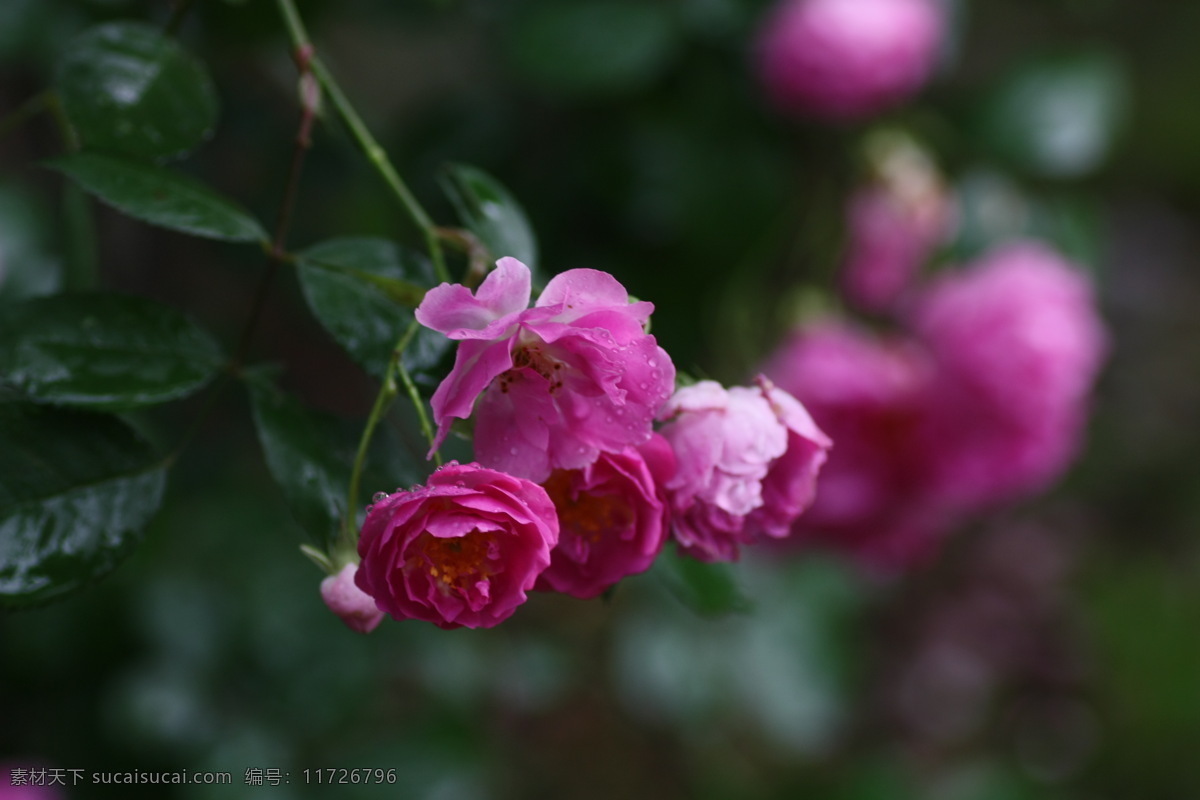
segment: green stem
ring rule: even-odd
[[[397,358],[397,371],[409,397],[417,413],[423,433],[432,448],[435,442],[435,434],[426,412],[424,404],[414,383],[402,362]],[[442,466],[442,459],[440,453],[435,450],[433,456],[435,463],[438,467]]]
[[[47,89],[32,97],[19,106],[0,121],[0,140],[38,114],[51,108],[54,102],[55,93],[52,89]]]
[[[445,262],[436,226],[391,164],[386,153],[373,136],[320,58],[314,55],[311,59],[311,70],[330,99],[339,116],[366,157],[394,194],[410,218],[421,230],[437,276],[443,282],[451,281]],[[311,41],[296,8],[293,0],[276,0],[296,51],[313,52]]]
[[[361,436],[352,471],[347,494],[347,505],[344,513],[340,535],[339,550],[344,549],[351,553],[357,551],[357,507],[362,475],[370,445],[376,428],[398,393],[394,378],[394,366],[398,361],[398,357],[393,357],[388,366],[381,389],[377,396]]]

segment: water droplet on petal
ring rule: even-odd
[[[381,502],[389,497],[389,493],[381,491],[375,493],[372,497],[372,501],[375,503]]]
[[[652,368],[657,366],[657,362],[656,359],[650,358],[647,362],[648,366],[652,367]]]
[[[519,451],[517,447],[512,447],[510,450],[510,454],[514,456],[518,455]]]

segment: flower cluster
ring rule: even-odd
[[[647,570],[673,533],[682,550],[702,560],[734,560],[743,544],[785,536],[815,496],[817,476],[831,443],[797,400],[762,377],[756,386],[725,388],[709,380],[675,391],[675,367],[646,327],[653,305],[631,299],[623,286],[607,273],[582,269],[566,271],[550,281],[532,306],[530,270],[516,259],[503,258],[474,292],[462,285],[444,284],[429,291],[415,313],[419,322],[459,342],[454,367],[432,396],[437,449],[456,420],[472,420],[476,463],[442,466],[421,486],[382,496],[370,507],[358,543],[359,564],[346,567],[321,587],[327,604],[354,630],[369,632],[385,612],[395,618],[427,620],[445,628],[493,626],[510,616],[531,590],[558,591],[582,598],[598,596],[624,577]]]
[[[1044,490],[1062,474],[1080,446],[1090,391],[1106,351],[1106,337],[1087,278],[1048,246],[1020,240],[1001,245],[964,269],[948,272],[927,284],[910,287],[908,299],[898,310],[897,331],[883,337],[841,321],[827,318],[798,328],[763,367],[765,373],[804,402],[816,420],[838,443],[822,473],[820,495],[795,529],[798,540],[813,541],[850,552],[866,562],[885,568],[905,567],[927,556],[950,528],[972,514]]]

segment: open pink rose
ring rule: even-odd
[[[833,119],[857,118],[877,113],[906,99],[922,86],[933,69],[943,36],[944,21],[937,0],[782,0],[765,19],[758,41],[758,69],[770,98],[783,110]]]
[[[794,520],[813,499],[817,473],[831,444],[797,401],[765,380],[756,387],[725,388],[713,381],[703,381],[676,391],[660,415],[666,422],[660,431],[676,453],[677,472],[665,485],[670,499],[675,537],[682,548],[695,557],[706,561],[736,560],[740,545],[754,542],[762,535],[785,536]]]
[[[557,544],[559,527],[554,506],[543,488],[527,480],[472,464],[451,463],[431,474],[426,486],[396,492],[370,507],[359,541],[360,564],[356,578],[357,587],[375,599],[378,607],[395,618],[426,620],[444,628],[493,626],[512,615],[550,561],[550,550]]]
[[[1087,276],[1049,247],[1030,240],[1001,245],[961,270],[945,274],[927,288],[910,311],[909,322],[938,365],[928,437],[942,453],[938,477],[942,491],[962,505],[983,507],[1043,490],[1064,471],[1080,445],[1088,411],[1090,393],[1107,349],[1107,338]]]
[[[554,469],[579,469],[593,462],[601,452],[617,452],[648,440],[654,416],[673,388],[675,371],[669,356],[643,328],[654,306],[647,302],[631,302],[626,290],[608,273],[583,269],[566,271],[552,279],[530,309],[530,270],[514,258],[502,258],[474,294],[461,285],[445,284],[430,290],[415,313],[420,323],[460,341],[453,369],[434,394],[432,404],[438,431],[435,447],[444,439],[453,420],[475,416],[474,442],[476,458],[484,465],[536,481],[544,481]]]
[[[658,486],[675,471],[674,455],[664,439],[656,434],[639,448],[630,447],[619,453],[602,453],[595,462],[579,470],[556,470],[543,485],[557,508],[560,530],[559,542],[551,554],[551,564],[541,575],[535,588],[558,591],[581,598],[595,597],[624,577],[646,571],[661,550],[669,531],[667,506]]]
[[[369,633],[381,622],[384,614],[376,605],[374,599],[359,588],[354,581],[358,566],[354,564],[346,564],[337,574],[326,577],[320,585],[320,593],[327,606],[351,629],[360,633]]]

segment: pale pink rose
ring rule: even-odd
[[[757,67],[770,99],[782,110],[837,120],[869,116],[899,103],[914,94],[928,79],[937,59],[946,22],[935,0],[783,0],[769,13],[760,30],[757,46]]]
[[[453,369],[434,394],[432,404],[438,431],[435,447],[444,439],[453,420],[475,416],[474,441],[476,458],[484,465],[536,481],[544,481],[554,469],[579,469],[593,462],[601,452],[619,452],[649,439],[653,417],[673,389],[675,370],[669,357],[643,329],[654,306],[647,302],[631,302],[626,290],[608,273],[583,269],[566,271],[552,279],[531,309],[529,269],[513,258],[502,258],[474,294],[461,285],[445,284],[430,290],[415,313],[420,323],[460,341]]]
[[[326,577],[320,585],[320,593],[326,605],[351,629],[360,633],[369,633],[381,622],[384,614],[376,605],[374,599],[359,588],[354,581],[358,566],[354,564],[346,564],[337,574]]]
[[[964,269],[943,275],[925,290],[910,311],[910,324],[938,364],[929,440],[942,452],[938,478],[942,491],[961,505],[981,507],[1043,491],[1064,472],[1080,447],[1089,408],[1089,396],[1107,350],[1107,338],[1088,277],[1052,249],[1034,242],[1017,242],[998,247]]]
[[[555,590],[581,598],[596,597],[624,577],[648,570],[662,548],[669,533],[668,509],[659,485],[675,472],[674,455],[664,439],[656,434],[638,449],[630,447],[619,453],[602,453],[595,462],[579,470],[555,470],[544,485],[558,512],[560,535],[558,544],[551,554],[551,564],[541,575],[535,588],[541,590]]]
[[[863,310],[877,312],[888,310],[913,283],[921,266],[928,260],[947,235],[951,220],[951,207],[944,197],[909,198],[889,189],[885,184],[872,184],[853,193],[847,208],[847,250],[841,273],[841,288],[851,303]]]
[[[508,618],[525,599],[550,560],[550,552],[559,539],[556,509],[543,488],[529,481],[474,464],[449,463],[432,474],[426,485],[386,496],[369,508],[358,546],[361,561],[356,578],[357,587],[374,598],[378,607],[396,619],[416,619],[432,622],[442,628],[491,627]]]
[[[760,386],[724,388],[714,381],[703,381],[678,390],[663,408],[661,432],[676,454],[677,472],[665,485],[671,506],[674,536],[684,551],[703,561],[736,560],[740,545],[754,542],[763,536],[784,536],[793,521],[812,500],[817,473],[830,443],[795,399],[764,381]]]
[[[886,571],[907,566],[928,555],[956,519],[932,492],[931,469],[924,433],[931,363],[918,347],[902,339],[880,339],[847,323],[824,319],[795,330],[762,368],[765,374],[804,403],[815,421],[836,443],[821,471],[820,489],[810,509],[795,523],[793,541],[810,543],[850,553],[861,562]]]

